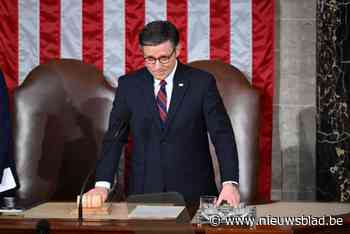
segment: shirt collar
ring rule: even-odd
[[[167,84],[173,83],[173,81],[175,73],[176,70],[178,65],[178,61],[176,59],[176,63],[173,69],[169,75],[163,80],[165,80]],[[159,85],[161,80],[156,79],[152,78],[154,79],[154,84],[155,86]]]

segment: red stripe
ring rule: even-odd
[[[83,0],[83,11],[82,15],[83,19],[83,26],[82,24],[83,30],[83,60],[85,63],[94,64],[101,70],[103,70],[103,9],[103,1],[89,0]]]
[[[0,57],[0,68],[3,72],[10,94],[10,98],[13,91],[18,85],[18,62],[19,58],[18,49],[18,4],[17,0],[11,1],[0,1]]]
[[[144,0],[139,1],[125,1],[125,25],[126,29],[125,36],[125,51],[126,69],[125,67],[126,72],[129,72],[144,66],[143,56],[139,48],[138,35],[144,26],[145,22],[145,4]]]
[[[160,116],[163,122],[165,120],[167,115],[165,111],[164,113],[164,110],[160,107],[158,106],[160,114]]]
[[[260,133],[260,170],[258,191],[258,195],[260,199],[270,200],[271,182],[271,162],[272,140],[272,121],[273,117],[272,112],[274,69],[274,58],[273,54],[274,48],[274,1],[269,1],[253,0],[252,8],[253,16],[253,85],[262,91],[262,97],[261,106],[262,114],[260,126],[261,126]]]
[[[159,99],[160,98],[162,102],[166,102],[166,97],[164,93],[165,92],[159,91],[158,94]]]
[[[159,107],[160,115],[164,117],[165,115],[166,117],[166,112],[159,106],[157,107]]]
[[[163,102],[162,102],[157,104],[159,109],[166,113],[166,110],[163,109],[166,108],[166,104]]]
[[[41,0],[39,6],[40,4],[40,40],[39,45],[40,43],[40,63],[43,63],[50,59],[55,58],[60,58],[60,0]]]
[[[181,50],[179,58],[183,63],[187,63],[187,32],[188,26],[187,28],[188,20],[188,13],[187,0],[168,0],[167,3],[167,20],[168,20],[175,24],[175,25],[178,29],[180,33],[180,36]]]
[[[210,3],[210,59],[219,59],[226,63],[230,63],[230,0],[211,0]]]

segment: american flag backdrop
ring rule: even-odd
[[[8,88],[12,91],[22,83],[29,71],[39,64],[43,63],[52,58],[75,58],[95,65],[104,72],[108,80],[115,84],[118,76],[143,66],[143,59],[138,47],[138,32],[148,22],[161,19],[167,19],[173,22],[180,30],[182,48],[180,59],[184,63],[201,59],[220,59],[237,67],[245,74],[253,85],[262,92],[262,113],[260,135],[260,154],[259,197],[263,199],[270,199],[272,127],[272,108],[274,73],[274,0],[0,0],[0,66],[4,73]]]

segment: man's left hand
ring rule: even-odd
[[[238,206],[240,202],[240,195],[238,185],[231,183],[226,183],[228,184],[223,184],[223,186],[218,199],[216,203],[216,206],[218,206],[225,200],[231,206],[238,207]]]

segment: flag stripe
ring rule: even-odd
[[[125,1],[125,25],[127,25],[125,32],[125,46],[124,50],[125,50],[126,67],[125,69],[127,73],[138,68],[142,67],[144,63],[142,54],[140,51],[138,40],[138,35],[139,31],[143,28],[145,21],[145,4],[144,0],[139,1]]]
[[[20,0],[19,5],[19,19],[20,23],[19,28],[19,84],[21,84],[24,80],[29,71],[39,64],[39,0]]]
[[[138,40],[138,35],[139,31],[143,28],[145,21],[145,4],[144,0],[138,1],[125,1],[125,26],[126,24],[125,33],[125,71],[129,72],[143,66],[144,62],[142,53],[140,51]],[[124,190],[127,194],[127,189],[129,185],[128,177],[129,177],[131,165],[129,160],[124,160]],[[132,145],[131,136],[129,136],[127,145],[125,149],[125,157],[129,156],[132,151]]]
[[[103,70],[103,1],[88,0],[84,0],[83,3],[83,26],[82,24],[83,30],[83,61],[86,63],[95,64],[97,68]]]
[[[72,58],[82,60],[82,4],[81,0],[74,1],[73,5],[71,0],[61,0],[61,21],[60,25],[61,27],[60,29],[61,33],[60,40],[61,58]]]
[[[210,59],[221,59],[223,62],[230,63],[230,24],[227,23],[230,22],[230,0],[211,0],[210,3]]]
[[[159,20],[166,20],[167,16],[167,11],[166,13],[167,5],[167,1],[161,0],[145,0],[145,22],[146,24],[152,21]]]
[[[251,1],[243,0],[237,0],[231,2],[231,44],[231,64],[233,64],[241,71],[245,74],[250,81],[252,76],[252,6]]]
[[[274,1],[267,1],[253,0],[253,79],[253,85],[262,91],[261,99],[261,106],[262,114],[260,126],[261,126],[260,135],[260,171],[258,192],[258,196],[263,199],[267,200],[270,198],[271,182],[271,161],[272,139],[272,111],[273,91],[274,69],[274,62],[273,55],[274,51],[273,47],[274,43]]]
[[[197,60],[205,59],[209,59],[210,55],[210,37],[209,32],[210,28],[209,23],[210,25],[209,15],[210,17],[210,11],[209,0],[200,0],[200,3],[198,3],[198,0],[188,0],[188,35],[187,40],[188,48],[187,53],[189,62]]]
[[[0,22],[0,67],[3,72],[8,89],[11,92],[17,86],[18,82],[18,18],[18,4],[17,0],[11,1],[0,1],[0,15],[2,20]]]
[[[40,0],[40,34],[39,38],[40,46],[39,50],[40,52],[40,63],[44,63],[51,58],[60,58],[60,0]]]
[[[168,0],[167,3],[167,19],[173,23],[174,23],[177,28],[178,28],[180,35],[181,46],[181,50],[179,58],[182,62],[186,63],[187,61],[187,0]]]
[[[125,39],[124,35],[125,27],[124,2],[123,0],[105,0],[104,5],[104,64],[104,74],[106,78],[113,86],[117,86],[117,77],[118,77],[125,73]]]

